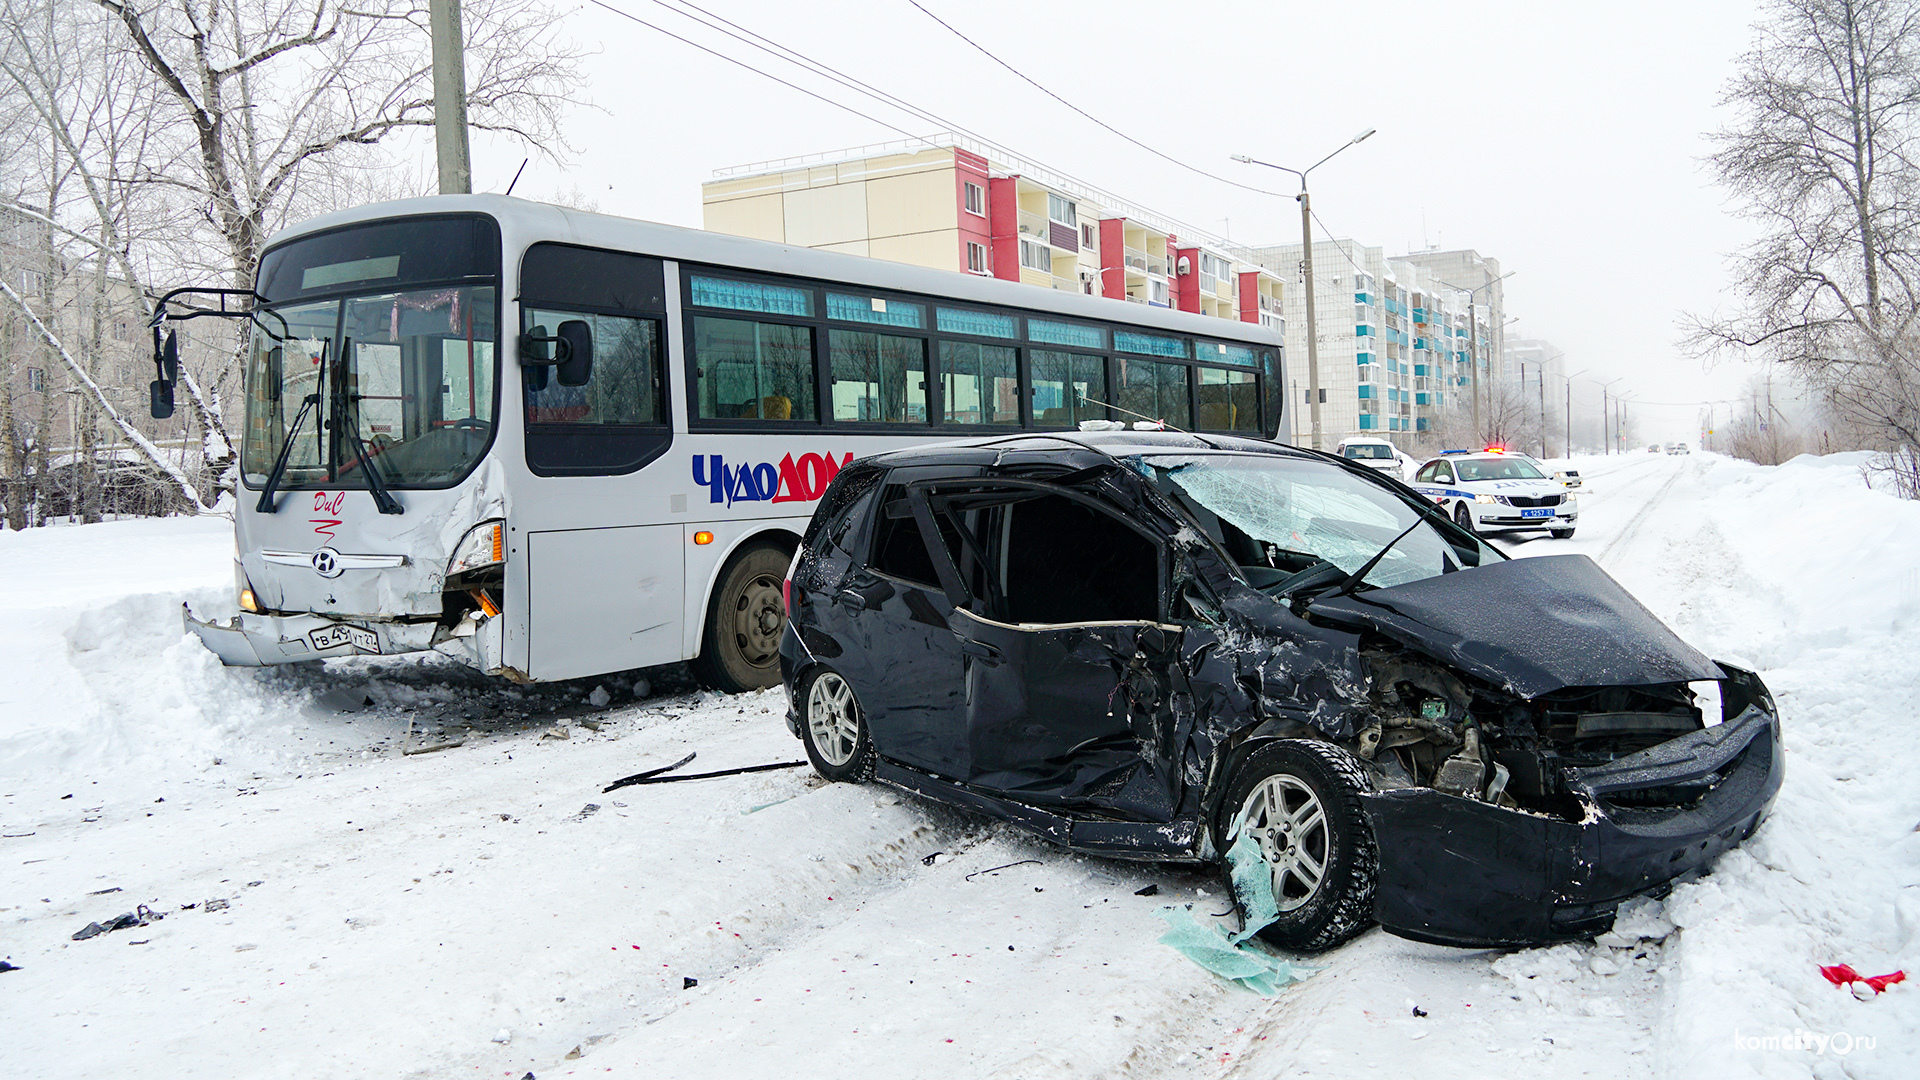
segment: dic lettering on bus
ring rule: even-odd
[[[725,503],[730,507],[737,502],[751,501],[788,502],[809,502],[819,499],[838,472],[854,458],[850,451],[837,463],[831,453],[819,454],[809,452],[796,459],[790,452],[777,465],[765,462],[728,466],[721,454],[693,455],[691,479],[709,489],[710,503]]]

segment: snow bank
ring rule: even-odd
[[[268,714],[271,694],[251,672],[227,670],[183,629],[179,605],[189,600],[199,612],[232,611],[232,523],[220,518],[168,518],[0,533],[0,562],[15,568],[0,604],[0,780],[99,778],[137,784],[172,771],[204,769],[218,758],[250,753],[244,734]]]
[[[1920,964],[1920,670],[1912,662],[1920,618],[1920,505],[1868,489],[1858,474],[1863,454],[1801,457],[1773,469],[1715,456],[1700,456],[1653,512],[1665,518],[1657,538],[1644,541],[1628,563],[1611,568],[1686,638],[1711,655],[1758,669],[1776,695],[1783,721],[1788,777],[1772,816],[1751,841],[1722,859],[1710,876],[1675,890],[1664,912],[1679,929],[1667,947],[1668,1065],[1673,1075],[1912,1077],[1920,1072],[1920,994],[1898,988],[1865,1003],[1824,981],[1817,966],[1845,961],[1869,975]]]

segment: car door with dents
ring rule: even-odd
[[[969,784],[1030,804],[1068,810],[1094,809],[1140,820],[1170,821],[1175,797],[1169,675],[1179,648],[1180,629],[1163,621],[1167,575],[1165,547],[1102,500],[1080,490],[1010,481],[972,493],[972,520],[984,536],[955,524],[963,546],[974,541],[985,553],[986,570],[977,593],[955,609],[952,621],[966,664],[966,737],[971,760]]]
[[[870,538],[867,558],[844,577],[830,602],[844,610],[849,643],[844,672],[865,710],[875,750],[882,757],[953,780],[965,780],[968,760],[964,736],[964,673],[960,641],[948,626],[954,605],[943,588],[933,555],[944,540],[924,537],[908,489],[916,481],[953,476],[953,469],[895,469],[884,481],[866,527]]]

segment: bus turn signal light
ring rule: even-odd
[[[693,541],[695,545],[704,546],[713,542],[714,536],[712,532],[708,531],[699,531],[693,534]]]

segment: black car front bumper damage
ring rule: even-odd
[[[1770,807],[1784,776],[1779,724],[1769,702],[1754,702],[1734,718],[1594,768],[1568,770],[1569,786],[1582,811],[1581,821],[1517,810],[1417,787],[1389,788],[1363,796],[1378,842],[1380,863],[1374,914],[1383,927],[1399,936],[1439,944],[1476,947],[1527,945],[1589,936],[1609,929],[1619,904],[1699,871],[1752,834]],[[1705,780],[1713,783],[1691,806],[1652,808],[1634,806],[1623,795]]]

